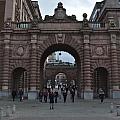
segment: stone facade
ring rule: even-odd
[[[119,24],[118,24],[120,12],[119,13],[120,8],[114,9],[113,11],[109,11],[109,9],[105,9],[106,1],[102,10],[101,8],[101,17],[99,16],[102,22],[98,23],[99,19],[96,24],[96,22],[90,22],[87,18],[87,14],[83,14],[83,21],[77,21],[75,16],[66,16],[66,10],[60,2],[55,10],[55,14],[52,16],[47,15],[43,21],[37,21],[21,23],[14,23],[9,20],[6,23],[5,27],[0,32],[0,84],[1,96],[8,95],[11,91],[17,85],[16,89],[23,88],[26,93],[30,99],[36,98],[37,91],[43,88],[44,84],[44,63],[47,57],[52,53],[56,51],[65,51],[71,54],[75,59],[76,63],[76,67],[75,78],[79,87],[78,91],[80,94],[81,98],[88,99],[93,99],[93,97],[97,97],[97,93],[99,88],[103,88],[105,92],[106,97],[113,98],[120,98],[120,79],[119,81],[120,73],[120,45]],[[116,10],[118,14],[118,18],[114,19],[113,20]],[[105,16],[106,19],[102,18]],[[112,19],[112,21],[108,20]]]
[[[33,21],[33,20],[35,17],[36,16],[38,20],[41,20],[41,15],[38,3],[37,1],[25,0],[0,0],[0,16],[1,14],[0,21],[0,27],[1,29],[4,25],[4,22],[8,20],[6,19],[11,19],[11,21],[17,22],[21,22],[25,21],[28,22]]]
[[[53,83],[56,77],[56,75],[58,75],[60,73],[64,73],[66,77],[66,79],[68,82],[69,83],[73,80],[75,80],[75,82],[78,82],[77,75],[77,67],[76,66],[62,65],[47,65],[45,68],[45,76],[44,83],[48,81],[46,80],[50,80],[49,79],[53,81]]]

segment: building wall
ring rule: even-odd
[[[119,78],[120,70],[119,72],[120,66],[119,67],[120,55],[120,47],[119,49],[120,44],[119,25],[117,24],[113,25],[114,19],[110,25],[108,22],[104,22],[104,26],[100,26],[99,24],[95,24],[88,21],[85,13],[83,16],[83,21],[78,21],[72,16],[67,16],[65,8],[63,8],[62,3],[59,3],[56,9],[55,15],[51,16],[47,16],[47,18],[42,22],[38,22],[32,27],[33,23],[28,23],[31,27],[28,29],[27,27],[21,28],[17,26],[18,24],[14,24],[9,21],[1,31],[0,34],[0,39],[1,49],[2,52],[0,53],[2,70],[0,78],[1,88],[1,92],[11,91],[11,86],[13,82],[12,72],[17,68],[24,68],[28,74],[27,78],[28,94],[32,91],[36,91],[43,88],[44,84],[44,64],[47,57],[52,53],[56,51],[65,51],[71,54],[75,59],[77,68],[76,77],[78,80],[77,84],[79,89],[78,90],[81,94],[82,98],[89,99],[93,98],[94,89],[100,89],[96,84],[95,86],[94,72],[97,68],[101,68],[107,71],[108,75],[106,76],[108,85],[104,87],[106,87],[108,93],[108,97],[113,98],[120,98],[120,82]],[[108,10],[105,17],[108,15],[113,18],[114,14],[114,10],[111,14]],[[71,72],[68,76],[72,77],[76,73]]]
[[[0,15],[2,16],[1,19],[1,25],[3,25],[2,23],[6,21],[8,20],[6,19],[10,18],[12,21],[17,22],[22,22],[26,21],[28,22],[32,21],[34,16],[37,16],[37,19],[42,19],[41,16],[40,10],[39,9],[38,2],[34,2],[36,3],[36,7],[31,1],[32,0],[1,0],[0,3],[1,7],[0,8],[1,9],[0,12],[1,12]]]
[[[0,20],[0,28],[3,27],[4,21],[5,9],[5,0],[0,0],[0,17],[1,15]]]

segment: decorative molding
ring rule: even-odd
[[[12,57],[22,57],[26,55],[27,57],[27,54],[30,54],[28,53],[27,52],[28,47],[25,45],[20,44],[18,45],[13,45],[12,48],[13,49],[12,52]]]
[[[97,69],[95,68],[103,67],[107,69],[108,71],[110,66],[110,64],[108,60],[104,60],[100,59],[98,60],[94,60],[91,64],[93,70]],[[109,72],[110,72],[111,71],[109,71]]]
[[[99,46],[95,48],[95,50],[96,54],[100,56],[104,54],[104,50],[103,47]]]
[[[111,34],[111,43],[116,43],[117,42],[116,39],[116,35],[115,34]]]
[[[96,57],[94,58],[99,57],[97,58],[101,57],[99,58],[105,58],[109,56],[109,51],[108,53],[109,50],[108,45],[91,45],[90,49],[91,47],[91,53],[92,57]]]
[[[65,38],[65,34],[59,33],[55,35],[56,39],[56,42],[59,43],[64,43]]]
[[[24,54],[24,47],[23,46],[19,46],[17,49],[17,53],[15,53],[19,56],[23,56]]]

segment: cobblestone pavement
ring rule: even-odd
[[[19,102],[19,100],[16,100],[14,103],[11,99],[7,100],[6,99],[4,100],[0,100],[0,106],[6,109],[6,106],[10,106],[11,108],[15,103],[16,107],[16,111],[15,114],[11,114],[11,115],[12,116],[8,117],[3,116],[1,120],[120,120],[120,118],[117,114],[115,107],[115,105],[120,103],[120,100],[110,100],[108,99],[104,101],[105,102],[101,104],[99,100],[90,100],[92,101],[86,100],[76,99],[74,104],[69,99],[66,104],[65,102],[64,104],[62,100],[61,99],[58,103],[54,104],[54,110],[50,110],[49,107],[49,103],[40,103],[39,101],[31,100],[33,101],[27,100],[22,101],[24,102]],[[110,113],[110,103],[113,102],[114,104],[114,112],[112,113]]]

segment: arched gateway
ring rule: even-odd
[[[4,29],[1,30],[0,35],[0,84],[1,96],[9,94],[13,88],[18,89],[22,87],[28,96],[29,99],[35,99],[37,95],[37,91],[43,88],[44,84],[44,64],[47,57],[52,53],[56,51],[65,51],[71,54],[75,58],[76,64],[76,68],[75,79],[77,82],[78,88],[78,92],[82,98],[87,99],[91,99],[96,96],[98,88],[103,88],[107,97],[120,98],[119,87],[119,69],[120,67],[118,63],[120,59],[119,53],[120,49],[119,44],[119,39],[120,39],[118,26],[113,26],[113,24],[107,24],[109,20],[108,18],[104,23],[93,23],[88,21],[86,13],[83,16],[83,21],[77,21],[75,15],[69,16],[66,14],[66,10],[60,2],[55,10],[55,14],[52,16],[47,15],[43,21],[38,21],[34,20],[33,22],[27,23],[29,22],[15,23],[8,21],[6,23]],[[61,70],[57,72],[62,72]]]

